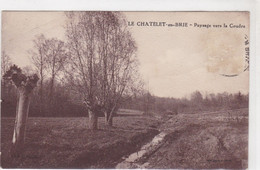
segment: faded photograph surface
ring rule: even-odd
[[[112,168],[123,169],[128,168],[165,169],[244,169],[248,167],[248,117],[249,83],[249,49],[250,45],[249,28],[249,12],[119,12],[107,11],[57,12],[3,11],[2,15],[1,88],[1,168]]]

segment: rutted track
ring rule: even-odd
[[[116,168],[122,169],[125,168],[144,168],[145,166],[145,164],[141,164],[143,160],[153,153],[158,149],[159,149],[162,144],[162,142],[166,134],[163,132],[161,132],[152,139],[152,141],[146,144],[138,151],[134,153],[133,153],[126,158],[125,157],[124,161],[118,164],[117,164]]]
[[[247,168],[247,161],[248,117],[246,108],[239,110],[234,110],[231,117],[230,114],[231,111],[224,111],[213,113],[179,114],[173,117],[161,124],[158,129],[162,135],[156,136],[155,139],[160,138],[159,142],[150,141],[138,151],[125,158],[122,162],[117,165],[116,168],[151,168],[155,169],[160,168],[174,168],[181,169],[185,168],[208,169],[217,169],[221,168],[236,169],[242,169]]]

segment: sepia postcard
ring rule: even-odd
[[[79,11],[2,11],[1,54],[1,168],[37,168],[52,169],[57,168],[137,169],[248,169],[249,102],[250,11],[206,12],[169,12]]]

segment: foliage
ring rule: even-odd
[[[169,113],[175,114],[178,113],[193,113],[201,111],[213,111],[233,109],[246,108],[248,107],[248,94],[246,95],[239,92],[234,94],[230,94],[226,92],[222,93],[214,94],[213,93],[207,94],[203,97],[203,95],[198,91],[194,91],[196,92],[192,93],[190,99],[184,98],[178,99],[180,98],[172,98],[152,96],[150,93],[146,93],[143,95],[128,98],[127,100],[125,97],[125,101],[122,105],[122,108],[131,109],[143,110],[144,112]]]

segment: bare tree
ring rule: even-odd
[[[10,68],[11,64],[11,60],[9,56],[4,52],[6,51],[2,51],[1,64],[1,75],[3,76],[8,69]]]
[[[40,112],[42,112],[45,101],[44,103],[43,98],[43,90],[44,80],[48,77],[46,76],[50,77],[49,91],[48,95],[49,99],[48,106],[50,112],[52,110],[53,102],[53,97],[54,83],[57,76],[64,66],[67,56],[66,50],[64,42],[55,38],[48,39],[43,35],[42,34],[38,36],[37,35],[35,40],[34,41],[34,46],[33,50],[29,51],[32,57],[32,61],[34,65],[39,73],[40,77],[40,87],[39,91],[40,101]]]
[[[89,125],[90,129],[97,129],[97,112],[101,111],[105,113],[107,121],[112,125],[112,121],[113,115],[131,77],[135,61],[135,55],[134,55],[136,48],[134,40],[132,38],[130,33],[127,29],[126,22],[120,13],[116,12],[70,12],[65,14],[68,16],[67,31],[68,45],[71,57],[70,64],[68,73],[70,73],[68,77],[73,85],[82,96],[85,102],[89,115]]]
[[[116,112],[122,97],[123,93],[126,92],[127,86],[131,86],[134,84],[131,81],[135,74],[133,74],[137,65],[136,64],[136,58],[135,54],[136,48],[135,42],[127,28],[126,21],[121,13],[113,12],[103,12],[100,16],[98,21],[99,32],[98,37],[99,41],[98,46],[98,57],[102,60],[101,64],[102,76],[101,87],[102,91],[100,100],[103,105],[103,108],[107,124],[112,126],[112,121],[114,113]]]
[[[63,68],[65,64],[66,58],[67,60],[67,55],[65,47],[65,43],[63,41],[53,38],[52,39],[48,39],[44,42],[46,59],[47,71],[48,72],[49,72],[51,77],[50,80],[50,92],[49,94],[51,102],[53,98],[53,91],[55,79],[58,74]]]
[[[11,154],[14,156],[18,156],[22,153],[25,137],[26,122],[28,116],[30,99],[30,95],[32,91],[37,84],[38,79],[39,79],[37,75],[36,74],[29,76],[27,76],[21,72],[23,71],[15,65],[14,65],[4,74],[4,79],[11,80],[14,84],[18,90],[19,94],[19,99],[17,103],[16,112],[16,117],[14,130],[13,139],[12,141],[13,145],[11,150]]]
[[[96,47],[96,40],[95,36],[96,32],[95,21],[97,14],[96,12],[80,12],[78,13],[72,12],[66,13],[69,20],[67,26],[67,35],[69,48],[71,57],[70,70],[68,71],[70,74],[69,78],[71,79],[70,83],[73,83],[73,87],[77,88],[78,92],[82,94],[82,98],[84,99],[86,106],[88,110],[89,118],[89,129],[97,129],[97,115],[95,114],[98,103],[95,97],[98,89],[97,82],[94,78],[94,73],[98,72],[94,66],[94,63],[96,63],[95,51]]]
[[[34,42],[34,46],[32,50],[29,51],[29,53],[31,56],[32,62],[34,65],[39,74],[40,82],[39,97],[40,95],[40,114],[42,113],[43,107],[43,82],[45,77],[46,71],[46,51],[46,39],[44,35],[42,34],[37,36],[36,36],[35,40],[32,42]]]
[[[2,51],[1,64],[1,76],[3,76],[10,67],[11,65],[11,60],[9,56],[4,52],[6,51]],[[2,85],[1,83],[3,89],[2,90],[2,96],[6,96],[7,95],[8,97],[10,89],[9,87],[12,87],[7,85],[9,84],[5,84],[7,83],[3,78],[2,83]]]

